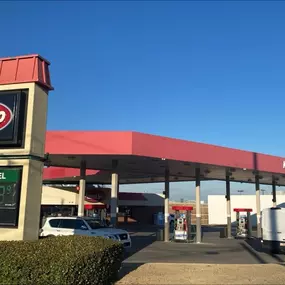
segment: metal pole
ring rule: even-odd
[[[191,211],[187,210],[186,212],[186,216],[187,230],[187,240],[188,242],[191,241]]]
[[[169,171],[167,168],[165,171],[165,188],[164,195],[165,193],[164,204],[164,220],[165,218],[164,225],[164,240],[165,242],[169,242],[169,191],[170,193],[169,184]]]
[[[80,217],[84,216],[84,211],[85,197],[86,179],[86,162],[84,161],[82,161],[80,167],[80,174],[79,189],[78,206],[78,216]]]
[[[272,184],[272,193],[273,197],[272,201],[273,203],[273,207],[276,207],[277,206],[276,199],[276,182],[274,178],[273,177]]]
[[[240,214],[237,210],[236,215],[236,230],[235,235],[238,236],[239,234],[239,232],[240,228],[239,230],[240,226]]]
[[[252,232],[252,230],[250,218],[251,215],[250,212],[247,212],[247,224],[248,228],[247,237],[250,238],[251,238]]]
[[[201,205],[200,188],[200,168],[196,168],[196,205],[196,241],[197,243],[201,243]]]
[[[257,238],[261,238],[261,215],[260,198],[260,188],[259,177],[257,174],[255,177],[256,195],[256,206],[257,224]]]
[[[232,234],[231,217],[231,208],[230,191],[230,178],[228,173],[226,173],[226,194],[227,212],[227,236],[228,238],[232,238]]]
[[[115,227],[117,224],[117,215],[118,197],[119,179],[117,173],[112,173],[112,177],[111,181],[112,185],[111,190],[111,200],[110,207],[111,225],[113,225]]]

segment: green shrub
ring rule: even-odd
[[[111,284],[115,281],[123,259],[123,249],[122,245],[114,241],[98,237],[76,236],[56,237],[41,239],[37,241],[10,241],[0,242],[0,284],[31,284],[35,285],[48,284],[59,284],[86,285],[90,284],[95,285],[106,285]]]

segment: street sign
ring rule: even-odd
[[[0,92],[0,148],[19,148],[23,147],[24,136],[24,132],[26,117],[26,109],[27,91],[11,91],[10,92],[4,91]]]
[[[7,168],[1,167],[0,170],[0,226],[6,226],[13,227],[17,226],[18,222],[19,207],[19,203],[21,188],[21,184],[22,168]]]

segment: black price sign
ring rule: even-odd
[[[22,168],[0,168],[0,226],[18,226],[19,205],[21,185]]]
[[[24,132],[26,116],[26,109],[27,91],[12,91],[8,92],[3,90],[0,94],[0,148],[8,148],[23,147]]]

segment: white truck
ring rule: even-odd
[[[270,251],[274,253],[278,253],[285,250],[285,208],[275,207],[277,208],[267,208],[262,210],[261,224],[262,226],[262,247],[270,249]]]

